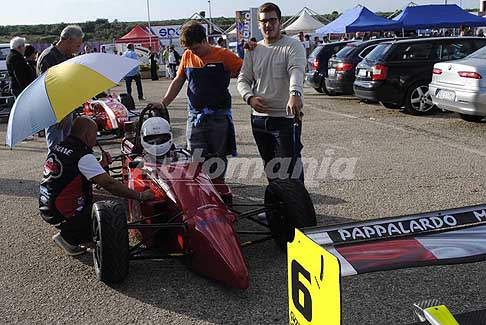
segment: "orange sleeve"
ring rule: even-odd
[[[223,56],[223,64],[225,68],[225,70],[230,71],[233,75],[238,73],[240,70],[243,63],[243,60],[240,58],[235,54],[229,50],[228,49],[224,49]]]
[[[187,66],[188,61],[188,57],[189,51],[185,50],[183,54],[180,61],[179,66],[177,73],[177,75],[179,75],[185,77],[186,77],[185,73],[185,69]]]

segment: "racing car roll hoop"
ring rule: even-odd
[[[169,120],[168,110],[161,111],[149,106],[141,112],[136,131],[135,138],[123,138],[121,149],[121,168],[111,170],[118,171],[123,182],[132,189],[140,192],[150,188],[155,192],[154,200],[141,203],[130,199],[126,205],[112,201],[102,201],[94,204],[92,215],[94,240],[96,244],[93,255],[96,274],[100,280],[109,283],[120,282],[128,275],[129,261],[138,259],[180,257],[188,267],[199,274],[236,288],[245,289],[249,286],[249,274],[247,264],[242,253],[242,247],[274,238],[279,247],[285,249],[287,241],[293,238],[295,228],[315,226],[316,222],[315,212],[310,197],[303,184],[297,180],[273,180],[266,190],[264,203],[253,205],[254,210],[239,212],[236,208],[250,205],[233,203],[231,190],[224,182],[210,179],[203,171],[202,162],[192,161],[190,153],[181,148],[175,148],[170,153],[170,159],[163,162],[147,160],[139,142],[141,126],[145,118],[151,116],[161,116]],[[264,231],[235,231],[235,224],[238,219],[249,219],[267,229]],[[238,234],[259,236],[255,239],[241,244]],[[257,215],[266,212],[268,224],[258,220]]]

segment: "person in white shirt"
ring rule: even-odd
[[[92,149],[96,144],[97,128],[97,123],[87,117],[78,117],[74,122],[69,136],[59,144],[54,145],[48,156],[44,165],[43,178],[40,183],[39,206],[41,217],[48,223],[56,226],[61,231],[52,237],[53,241],[69,255],[78,255],[86,252],[86,247],[80,245],[92,241],[90,213],[93,201],[92,188],[93,183],[98,185],[114,195],[129,199],[143,201],[153,199],[154,193],[150,190],[139,192],[135,191],[110,176],[103,167],[108,166],[111,162],[111,156],[104,151],[100,162],[94,157]]]
[[[302,125],[301,120],[301,112],[303,105],[303,80],[306,61],[305,51],[299,40],[280,34],[281,12],[278,6],[272,3],[266,3],[259,8],[259,28],[264,38],[253,50],[245,53],[244,62],[238,80],[238,90],[245,102],[252,107],[251,121],[253,134],[261,156],[264,162],[266,174],[269,181],[278,178],[292,178],[304,181],[304,176],[300,153],[302,148],[300,137]]]

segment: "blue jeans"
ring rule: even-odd
[[[189,112],[188,116],[186,134],[187,144],[188,150],[192,153],[194,158],[204,161],[209,161],[214,162],[207,166],[205,172],[213,179],[215,178],[224,179],[227,168],[227,156],[231,154],[229,139],[230,121],[226,115],[211,115],[207,116],[200,121],[199,125],[196,126],[197,115],[193,113]]]
[[[58,128],[58,124],[53,125],[45,129],[46,135],[46,140],[48,148],[49,153],[50,152],[52,147],[57,144],[65,140],[71,131],[72,124],[73,120],[73,113],[69,113],[66,117],[68,120],[66,124],[62,129]]]
[[[289,178],[298,179],[304,182],[304,174],[301,153],[303,146],[301,142],[301,137],[302,123],[290,118],[280,117],[252,116],[251,121],[253,135],[259,151],[264,163],[265,171],[268,180]]]

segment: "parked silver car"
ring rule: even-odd
[[[458,112],[463,120],[474,122],[480,122],[486,115],[486,75],[486,47],[484,47],[461,60],[450,61],[438,63],[434,65],[432,81],[429,86],[429,90],[433,103],[443,110]]]

